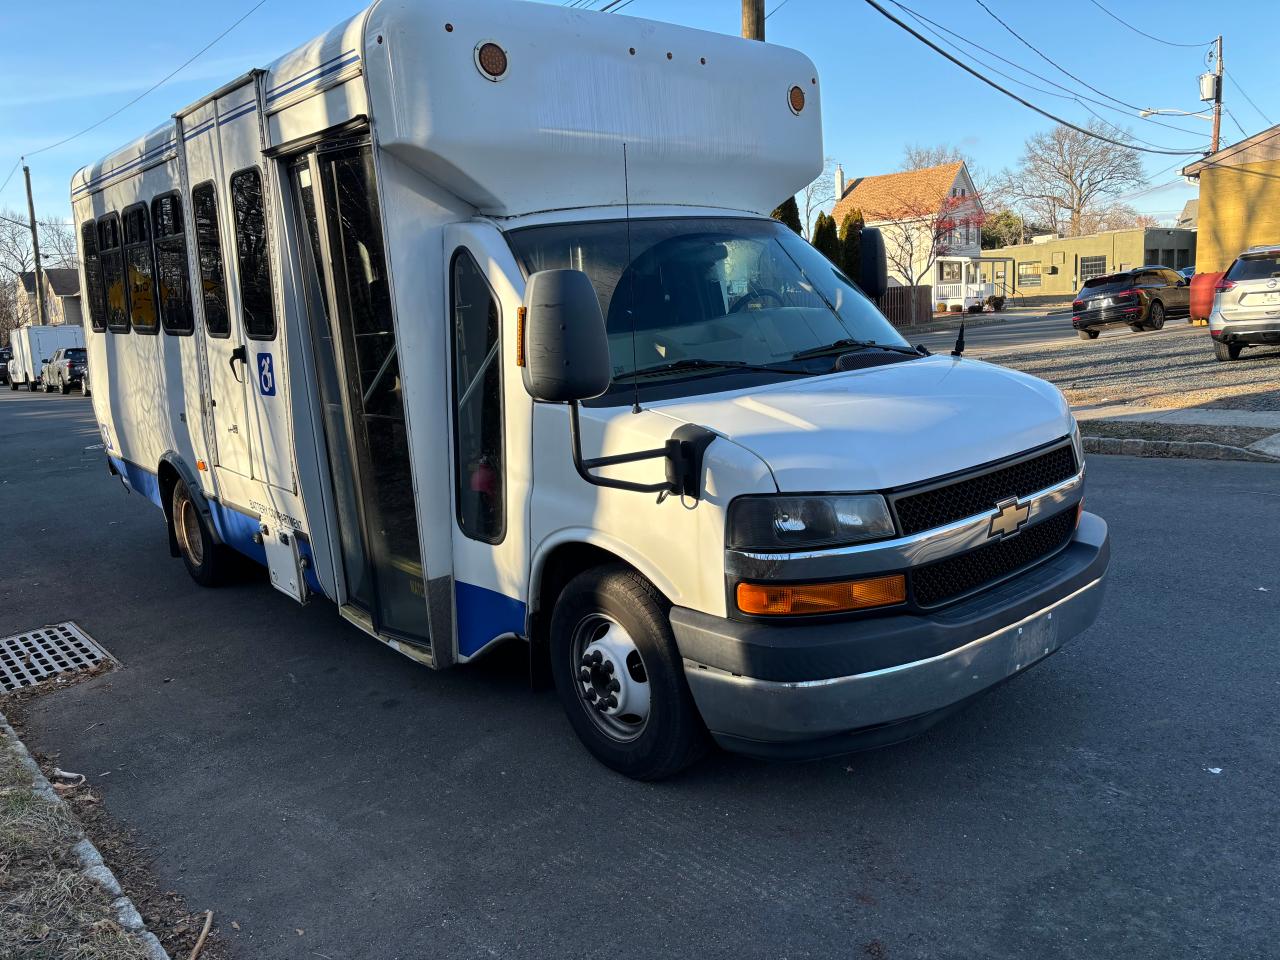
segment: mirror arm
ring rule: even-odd
[[[660,483],[644,484],[595,476],[589,471],[603,467],[662,458],[669,458],[671,441],[664,448],[633,453],[588,459],[582,457],[579,416],[579,403],[569,402],[572,457],[575,468],[582,479],[593,485],[644,493],[658,492],[679,493],[674,483],[670,481]]]

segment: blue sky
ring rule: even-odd
[[[906,143],[959,145],[990,171],[1015,163],[1025,137],[1052,124],[944,61],[859,0],[766,0],[768,40],[802,49],[816,62],[823,85],[826,152],[840,160],[849,177],[896,170]],[[176,67],[253,5],[254,0],[220,3],[64,0],[24,3],[8,0],[0,11],[0,35],[41,41],[9,44],[0,67],[0,181],[19,155],[62,138],[107,115]],[[270,0],[172,81],[79,140],[30,159],[38,216],[68,217],[67,184],[74,170],[163,121],[174,111],[252,66],[260,66],[360,9],[359,0]],[[1048,5],[1017,0],[984,0],[987,6],[1050,58],[1105,94],[1139,106],[1199,110],[1196,76],[1204,70],[1204,50],[1166,47],[1127,30],[1087,0]],[[1275,48],[1280,19],[1279,0],[1098,0],[1108,9],[1151,34],[1179,42],[1197,42],[1224,34],[1226,66],[1261,110],[1280,123],[1280,84],[1274,83]],[[996,24],[975,0],[903,0],[916,12],[1066,87],[1080,87]],[[739,31],[740,0],[633,0],[621,16],[633,15],[734,34]],[[1140,210],[1168,218],[1196,193],[1177,177],[1176,158],[1150,155],[1145,162],[1155,188],[1129,201]],[[1167,129],[1094,105],[1107,119],[1160,146],[1191,147],[1208,142],[1209,123],[1195,118],[1165,118],[1191,132]],[[1088,121],[1089,113],[1075,103],[997,79],[1033,101],[1076,122]],[[1229,80],[1225,89],[1227,106],[1250,135],[1269,125]],[[26,211],[20,170],[0,194],[0,207]],[[984,54],[971,62],[988,73],[993,66],[1047,89],[1056,90]],[[1223,145],[1242,138],[1238,127],[1227,117],[1223,125]]]

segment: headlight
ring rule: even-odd
[[[782,551],[803,548],[823,548],[892,537],[896,531],[885,500],[877,494],[849,496],[817,497],[746,497],[735,500],[730,506],[727,524],[727,540],[729,548],[765,551]]]

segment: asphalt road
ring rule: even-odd
[[[258,577],[222,590],[201,590],[168,555],[159,512],[106,474],[86,400],[1,392],[0,404],[0,632],[73,618],[123,661],[117,672],[35,701],[26,733],[31,746],[88,775],[110,810],[154,849],[163,883],[184,893],[193,909],[214,909],[221,931],[244,959],[545,957],[674,958],[1273,958],[1280,917],[1277,744],[1280,740],[1280,567],[1280,470],[1267,464],[1093,458],[1088,503],[1111,522],[1115,557],[1102,619],[1050,660],[914,742],[856,757],[785,766],[716,755],[676,781],[644,786],[609,773],[579,748],[551,693],[529,693],[516,655],[437,675],[360,635],[322,601],[300,609]]]

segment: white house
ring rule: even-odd
[[[981,254],[981,225],[985,215],[981,201],[963,161],[910,171],[845,180],[842,167],[836,167],[836,203],[832,213],[838,225],[849,214],[860,210],[867,226],[879,227],[884,237],[891,280],[901,285],[933,285],[933,302],[966,308],[979,305],[994,291],[991,283],[983,283],[980,270]]]

